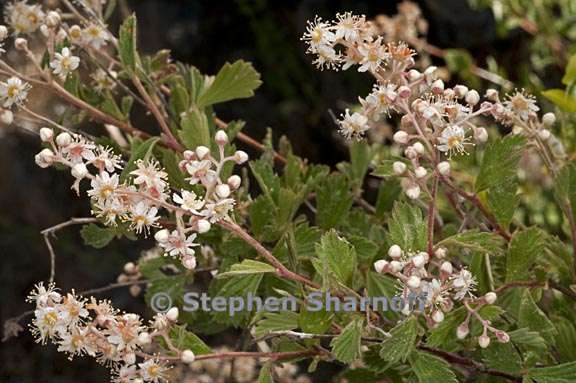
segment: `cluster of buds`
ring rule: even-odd
[[[148,234],[151,227],[161,227],[159,212],[161,208],[176,214],[176,230],[162,229],[155,233],[155,237],[160,247],[164,249],[167,255],[179,257],[186,268],[192,269],[196,267],[194,247],[200,246],[195,242],[197,233],[204,233],[210,230],[212,224],[227,218],[234,206],[235,201],[230,194],[240,186],[241,178],[234,174],[224,182],[219,177],[224,165],[231,160],[239,165],[248,159],[247,153],[238,150],[231,156],[225,156],[225,147],[228,142],[228,137],[224,131],[218,131],[215,136],[219,154],[218,159],[212,156],[208,148],[201,146],[194,151],[185,151],[180,167],[189,177],[190,190],[183,189],[180,193],[174,193],[170,199],[170,187],[168,183],[168,175],[153,157],[145,160],[141,159],[135,163],[136,169],[130,172],[126,180],[121,181],[121,175],[115,171],[123,169],[122,161],[112,150],[96,144],[79,135],[65,132],[55,135],[51,128],[40,128],[41,140],[49,146],[36,155],[36,163],[43,168],[57,163],[70,167],[72,176],[76,179],[72,187],[78,194],[81,180],[89,179],[91,187],[87,193],[92,201],[93,213],[107,225],[114,226],[120,221],[130,223],[129,228],[138,233]],[[204,196],[195,193],[204,190]]]
[[[491,292],[480,298],[474,296],[477,283],[472,273],[464,268],[458,269],[449,261],[445,260],[447,253],[446,249],[440,247],[435,250],[432,260],[427,252],[416,252],[409,250],[403,250],[399,245],[392,245],[388,251],[389,260],[382,259],[375,262],[374,266],[375,272],[388,274],[396,278],[400,285],[402,296],[407,303],[410,297],[422,297],[426,299],[423,313],[430,327],[434,327],[445,319],[445,313],[452,311],[456,302],[461,302],[468,311],[465,322],[458,328],[458,338],[463,339],[468,333],[467,329],[471,316],[475,315],[484,327],[483,335],[479,339],[480,347],[487,347],[485,338],[488,331],[493,332],[500,341],[504,342],[509,338],[505,332],[491,327],[490,322],[484,319],[478,314],[478,309],[487,304],[493,304],[496,300],[496,294]],[[407,315],[418,307],[407,304],[402,312]],[[476,304],[474,310],[470,304]]]
[[[75,356],[87,355],[95,358],[101,363],[111,367],[117,382],[155,382],[166,381],[169,366],[158,357],[148,354],[144,351],[157,342],[157,338],[165,338],[169,330],[178,320],[178,309],[173,307],[166,313],[157,314],[148,325],[145,325],[139,315],[132,313],[121,313],[107,301],[99,301],[92,297],[87,299],[76,296],[74,292],[62,296],[51,283],[47,288],[41,282],[29,296],[28,300],[36,305],[31,328],[38,342],[45,343],[49,340],[58,346],[58,351],[67,353],[71,359]],[[195,358],[191,350],[171,350],[177,353],[181,362],[191,364]]]

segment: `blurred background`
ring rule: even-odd
[[[347,157],[347,148],[337,135],[333,115],[339,115],[346,106],[369,92],[372,82],[369,76],[355,72],[320,72],[313,67],[300,39],[308,21],[317,14],[330,19],[338,12],[351,11],[373,18],[379,15],[395,16],[398,12],[398,2],[390,0],[373,1],[315,0],[296,1],[246,0],[201,1],[185,0],[134,0],[120,3],[120,12],[111,21],[112,30],[116,30],[123,16],[133,10],[138,15],[140,28],[139,43],[144,54],[170,48],[174,59],[195,65],[204,73],[214,74],[223,63],[241,58],[251,62],[262,75],[263,84],[253,98],[231,102],[215,109],[222,120],[243,119],[247,122],[244,132],[261,141],[270,127],[275,143],[283,134],[290,140],[295,153],[311,161],[333,166]],[[415,2],[423,14],[416,16],[416,38],[429,44],[425,61],[445,68],[448,83],[466,82],[483,89],[496,86],[477,76],[474,68],[485,68],[537,94],[542,89],[558,87],[576,34],[572,1],[508,1],[423,0]],[[40,231],[70,218],[90,216],[87,198],[77,198],[70,189],[71,177],[66,173],[37,167],[33,160],[40,147],[38,138],[14,127],[1,127],[0,132],[0,291],[0,323],[32,308],[23,301],[35,282],[49,278],[49,256]],[[58,239],[53,241],[57,255],[56,282],[64,291],[73,288],[80,291],[114,282],[126,262],[137,259],[142,251],[152,246],[152,242],[117,240],[101,251],[83,245],[77,225],[58,232]],[[27,330],[0,344],[0,382],[102,382],[108,380],[107,370],[90,359],[79,359],[71,363],[52,346],[42,347],[36,344]],[[133,298],[125,288],[106,293],[120,309],[146,313],[142,298]],[[394,28],[393,18],[381,21]],[[326,377],[316,376],[314,381],[325,381]],[[383,138],[388,134],[383,125]]]

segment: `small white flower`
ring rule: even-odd
[[[99,25],[94,23],[90,23],[83,31],[82,29],[82,34],[83,40],[86,44],[90,45],[96,49],[99,49],[106,44],[109,38],[108,33]]]
[[[203,160],[199,161],[192,161],[186,164],[186,170],[190,176],[187,180],[193,185],[200,182],[203,184],[209,184],[214,181],[216,177],[216,172],[210,168],[212,168],[212,163],[208,160]]]
[[[330,26],[328,22],[323,22],[320,17],[316,16],[313,22],[308,22],[308,25],[302,39],[308,43],[310,47],[311,52],[315,53],[319,47],[329,45],[333,43],[336,39],[336,35],[330,30]]]
[[[372,42],[366,43],[359,46],[358,49],[359,53],[362,55],[362,59],[360,62],[360,66],[358,69],[359,72],[364,72],[368,71],[372,72],[376,72],[377,70],[383,62],[388,59],[388,54],[385,47],[381,43],[381,38],[379,38]]]
[[[108,199],[117,190],[119,183],[119,176],[113,173],[111,177],[108,173],[104,171],[93,178],[91,182],[92,189],[87,192],[89,196],[98,200],[101,201]]]
[[[175,229],[168,237],[166,241],[159,242],[159,245],[171,256],[179,256],[184,257],[189,256],[193,256],[194,252],[193,248],[200,245],[194,242],[198,234],[193,233],[187,237],[183,234],[181,234]]]
[[[198,211],[204,207],[204,201],[192,191],[189,191],[182,189],[180,196],[176,193],[173,194],[173,201],[177,204],[179,204],[182,208],[195,214],[198,214]]]
[[[54,74],[64,78],[71,72],[77,69],[80,63],[80,58],[76,56],[73,56],[69,48],[65,46],[60,53],[55,53],[55,59],[50,62],[50,65],[53,69]]]
[[[156,207],[149,207],[144,201],[140,201],[135,206],[131,208],[130,215],[130,219],[132,222],[130,227],[137,233],[141,233],[143,231],[147,234],[151,226],[157,226],[156,221],[158,221],[160,217],[157,216],[158,210]]]
[[[522,120],[527,121],[531,114],[538,112],[541,109],[536,105],[536,101],[533,96],[526,93],[522,90],[523,91],[517,91],[512,95],[507,96],[508,99],[503,103],[506,108],[512,112],[518,115]]]
[[[334,27],[335,31],[335,39],[343,39],[349,41],[353,41],[357,40],[360,36],[360,32],[359,27],[364,21],[364,17],[356,16],[350,12],[346,12],[342,14],[338,13],[336,16],[338,20]]]
[[[340,127],[339,131],[343,135],[348,139],[355,138],[359,138],[363,136],[364,132],[369,129],[368,121],[367,117],[355,111],[351,116],[348,109],[346,109],[344,114],[342,120],[339,121]]]
[[[117,72],[113,71],[109,71],[107,72],[99,67],[91,76],[94,81],[95,86],[95,90],[99,93],[101,93],[106,90],[111,90],[115,88],[116,84],[114,80],[117,76]]]
[[[207,203],[204,210],[200,213],[209,220],[210,223],[215,223],[223,219],[228,217],[229,212],[233,209],[235,203],[234,199],[229,198],[225,198],[216,202]]]
[[[37,30],[43,22],[45,16],[40,4],[32,5],[28,5],[26,1],[19,1],[9,4],[5,8],[5,13],[7,17],[7,20],[11,27],[15,30],[16,34],[33,32]]]
[[[157,361],[150,359],[142,363],[138,364],[142,378],[146,381],[157,383],[164,381],[166,381],[166,375],[167,369],[164,365]]]
[[[456,300],[461,300],[467,295],[472,295],[472,293],[475,289],[477,282],[473,276],[468,270],[462,269],[457,275],[451,278],[453,288],[456,292],[455,296],[454,296]]]
[[[150,189],[154,189],[160,192],[164,190],[167,185],[166,180],[168,176],[167,173],[161,170],[160,166],[157,161],[153,160],[146,161],[140,160],[136,162],[137,169],[129,173],[137,177],[134,180],[134,184],[139,185],[144,185]]]
[[[0,82],[0,98],[2,103],[4,107],[8,108],[15,104],[19,105],[23,104],[27,97],[29,89],[31,88],[29,84],[24,82],[19,78],[15,77],[11,77],[5,82]]]
[[[455,154],[461,154],[466,153],[465,145],[470,145],[469,140],[466,136],[463,128],[457,125],[450,125],[443,130],[440,137],[438,139],[439,145],[437,145],[438,150],[449,153],[449,157]]]

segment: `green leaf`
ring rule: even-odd
[[[549,367],[537,368],[530,369],[525,377],[539,383],[572,383],[575,381],[576,373],[576,362],[571,362]]]
[[[120,176],[120,182],[124,182],[129,176],[130,172],[136,169],[136,162],[139,160],[145,160],[149,158],[155,145],[160,139],[159,137],[152,137],[147,140],[143,142],[136,140],[132,142],[131,156],[123,170]]]
[[[361,188],[367,171],[373,156],[373,152],[371,148],[366,141],[354,141],[350,146],[350,167],[352,182],[357,189]]]
[[[170,329],[170,338],[172,342],[175,347],[181,350],[189,349],[196,355],[210,354],[214,351],[207,345],[198,337],[193,333],[186,330],[186,326],[180,325],[173,325]]]
[[[258,378],[257,383],[274,383],[274,378],[273,380],[272,374],[273,364],[270,362],[266,362],[260,370]]]
[[[514,375],[520,375],[522,367],[522,359],[516,350],[515,346],[510,342],[505,344],[497,342],[493,342],[488,348],[481,350],[482,358],[488,367]]]
[[[217,275],[217,278],[226,278],[234,276],[243,275],[258,274],[271,273],[275,273],[276,269],[272,266],[268,264],[262,262],[246,259],[240,263],[232,265],[229,271],[222,273]]]
[[[573,54],[570,58],[568,63],[565,69],[565,73],[562,79],[562,83],[567,86],[571,86],[576,80],[576,54]]]
[[[543,251],[545,246],[546,234],[540,229],[535,227],[528,228],[530,229],[515,233],[510,243],[506,266],[506,282],[518,280],[527,280],[532,276],[531,267],[534,263],[536,259]]]
[[[510,135],[489,145],[485,152],[480,171],[475,183],[475,189],[477,193],[499,186],[509,183],[514,183],[516,180],[517,168],[524,146],[524,139],[520,136],[514,135]]]
[[[411,354],[410,359],[410,363],[412,370],[420,383],[458,383],[456,376],[451,369],[449,364],[442,359],[424,352],[417,351]]]
[[[293,311],[283,311],[279,312],[266,312],[262,314],[263,318],[259,320],[254,328],[254,334],[257,339],[271,332],[278,331],[293,330],[299,327],[298,324],[298,313]]]
[[[249,275],[239,275],[226,280],[226,282],[218,287],[215,292],[211,287],[211,297],[222,297],[229,303],[231,298],[241,298],[247,301],[249,295],[255,296],[264,274],[251,274]],[[252,313],[245,308],[242,312],[236,312],[232,317],[228,311],[218,312],[212,312],[212,316],[217,322],[231,324],[238,326],[242,324],[246,324],[247,320]]]
[[[558,331],[558,334],[556,338],[556,347],[563,361],[576,361],[576,328],[573,323],[569,320],[563,317],[554,318],[554,324]]]
[[[569,205],[573,207],[573,219],[576,219],[576,195],[576,162],[571,162],[562,168],[555,180],[555,196],[563,210],[568,214],[567,208]]]
[[[541,92],[543,93],[541,94],[553,103],[562,110],[566,112],[572,113],[576,112],[576,98],[571,95],[560,89],[552,89]]]
[[[200,96],[197,101],[198,106],[202,108],[206,106],[234,99],[245,98],[250,97],[254,95],[254,90],[261,85],[260,74],[255,70],[251,64],[241,60],[238,60],[232,64],[226,63],[218,73],[212,83]]]
[[[486,202],[488,208],[494,215],[498,223],[504,228],[508,228],[518,205],[520,200],[520,198],[517,192],[517,182],[513,182],[495,186],[491,188],[489,192],[487,193]]]
[[[333,276],[338,281],[346,285],[350,283],[357,264],[356,254],[353,246],[344,239],[338,236],[335,230],[331,230],[323,235],[319,244],[316,244],[316,254],[321,264],[323,277]]]
[[[118,45],[119,55],[124,68],[129,74],[133,74],[135,72],[138,59],[136,44],[137,28],[137,20],[135,14],[131,14],[124,22],[120,28]]]
[[[168,175],[169,183],[172,188],[179,189],[186,189],[190,187],[190,184],[185,180],[185,176],[179,166],[180,159],[174,151],[168,148],[159,148],[161,155],[161,163]]]
[[[417,336],[418,326],[416,318],[411,316],[399,324],[390,331],[391,337],[387,338],[381,345],[380,356],[385,360],[391,363],[406,362],[410,354],[414,349]]]
[[[519,310],[518,321],[518,328],[527,328],[531,330],[539,332],[549,343],[553,343],[557,331],[553,324],[543,311],[535,303],[529,290],[525,290],[522,296]]]
[[[182,128],[179,132],[180,138],[186,147],[193,150],[199,146],[203,146],[210,147],[210,133],[208,121],[206,114],[202,111],[196,108],[192,108],[192,109],[182,114],[181,119],[181,126]]]
[[[432,329],[428,335],[426,343],[429,347],[441,348],[449,350],[453,350],[457,344],[456,332],[458,326],[466,319],[466,310],[462,307],[461,307],[446,314],[445,319]]]
[[[421,209],[414,205],[403,202],[397,202],[394,207],[391,219],[388,225],[389,238],[388,239],[390,244],[395,244],[406,250],[411,250],[416,251],[426,249],[427,239],[427,227],[422,215]]]
[[[438,246],[443,246],[448,247],[452,246],[463,249],[467,249],[471,251],[489,254],[499,253],[502,251],[503,239],[497,234],[486,232],[481,232],[477,230],[469,230],[444,239],[438,243]]]
[[[326,310],[311,311],[307,309],[307,305],[301,305],[301,309],[299,315],[298,322],[298,326],[305,332],[317,334],[323,334],[330,328],[334,314]]]
[[[353,202],[352,196],[348,189],[348,184],[345,176],[341,174],[331,174],[322,181],[316,188],[316,198],[317,212],[316,219],[317,225],[324,229],[328,229],[336,227],[343,221],[351,207]]]
[[[351,363],[359,358],[361,354],[361,340],[363,319],[356,319],[349,323],[342,331],[339,336],[335,338],[331,341],[332,353],[334,354],[335,358],[344,363]]]
[[[101,227],[95,224],[91,223],[82,227],[81,231],[81,235],[84,241],[84,243],[98,249],[105,247],[116,236],[117,232],[115,228]]]

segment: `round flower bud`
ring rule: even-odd
[[[489,346],[490,342],[490,338],[488,335],[482,334],[478,339],[478,343],[481,348],[486,348]]]
[[[69,133],[63,132],[64,133],[60,133],[56,138],[56,144],[61,147],[65,147],[71,144],[73,140],[71,135]]]
[[[215,135],[215,140],[218,145],[226,145],[224,144],[228,143],[228,136],[224,130],[218,130]]]
[[[495,303],[497,299],[497,294],[493,292],[489,292],[484,295],[484,301],[485,299],[486,303],[491,304]]]
[[[419,80],[422,76],[422,72],[421,74],[418,70],[412,69],[408,72],[408,78],[411,82]]]
[[[35,160],[36,164],[42,168],[46,168],[52,165],[54,161],[55,154],[50,149],[46,148],[45,148],[35,156]]]
[[[446,161],[443,161],[439,163],[438,162],[437,169],[440,175],[447,176],[450,174],[451,167],[450,163]]]
[[[182,352],[181,357],[182,362],[189,364],[193,363],[195,360],[195,355],[191,350],[187,349]]]
[[[0,41],[1,41],[7,38],[9,33],[8,28],[4,25],[0,25]]]
[[[443,321],[444,319],[444,313],[440,310],[435,310],[432,315],[432,319],[435,323],[439,323]]]
[[[196,159],[196,154],[194,151],[190,150],[185,150],[183,153],[183,158],[188,161],[191,161]]]
[[[390,262],[390,266],[393,272],[399,272],[401,271],[403,267],[401,262],[395,260]]]
[[[414,289],[420,288],[421,280],[418,276],[413,276],[415,275],[411,276],[410,276],[406,282],[406,285],[411,288]]]
[[[463,85],[457,85],[454,87],[454,91],[457,97],[459,98],[463,98],[469,92],[468,87],[467,87]]]
[[[417,255],[423,257],[423,259],[426,261],[424,262],[428,262],[430,258],[428,253],[426,251],[422,251],[417,254]]]
[[[467,323],[465,322],[458,326],[457,330],[457,334],[456,334],[458,339],[464,339],[469,333],[469,327]]]
[[[481,127],[474,129],[474,137],[477,143],[483,143],[487,142],[488,138],[488,133],[486,129],[482,127]]]
[[[398,161],[397,161],[393,163],[392,167],[394,174],[399,175],[403,175],[406,170],[407,167],[405,163]]]
[[[154,236],[155,240],[160,243],[162,243],[167,242],[170,236],[170,234],[168,230],[167,229],[163,229],[158,231],[157,231]]]
[[[124,354],[122,358],[124,362],[128,365],[134,364],[136,360],[136,356],[134,352],[130,352],[125,354]]]
[[[61,20],[60,14],[59,13],[54,11],[50,11],[46,16],[45,21],[47,26],[51,28],[54,28],[58,26]]]
[[[234,153],[234,160],[237,164],[241,164],[247,161],[249,157],[248,156],[244,151],[239,150]]]
[[[426,258],[421,255],[415,255],[411,260],[412,264],[417,268],[419,268],[423,267],[426,263]]]
[[[549,112],[549,113],[544,114],[542,118],[542,122],[545,126],[549,127],[555,124],[556,120],[556,117],[554,113]]]
[[[388,250],[388,255],[393,259],[399,259],[402,255],[402,249],[397,245],[392,245]]]
[[[16,38],[14,42],[14,45],[17,50],[26,50],[28,46],[28,43],[26,39],[24,38]]]
[[[221,198],[225,198],[229,197],[231,192],[230,188],[228,184],[221,184],[217,186],[216,186],[215,190],[217,195]]]
[[[150,343],[152,339],[149,333],[147,332],[143,332],[138,335],[138,343],[141,345],[146,345]]]
[[[170,321],[172,322],[176,322],[178,319],[179,315],[179,311],[177,307],[171,307],[166,314],[166,318]]]
[[[446,261],[442,263],[440,270],[444,273],[449,275],[453,273],[453,267],[451,263],[447,261]]]
[[[400,144],[404,144],[408,143],[409,137],[408,133],[400,130],[401,131],[397,131],[393,136],[393,140],[397,143]]]
[[[417,142],[412,145],[412,146],[417,153],[419,154],[423,154],[425,153],[425,149],[422,143],[418,142]]]
[[[198,146],[195,150],[195,152],[199,160],[203,160],[210,152],[210,149],[205,146]]]
[[[504,331],[500,330],[498,330],[494,332],[494,333],[497,338],[499,342],[503,343],[507,343],[510,341],[510,337],[509,334]]]
[[[427,174],[427,170],[423,167],[419,166],[421,167],[417,167],[414,172],[417,179],[418,178],[422,178],[426,176]]]
[[[135,265],[133,262],[129,262],[124,265],[123,269],[125,273],[130,275],[136,273],[137,270]]]
[[[413,185],[406,189],[405,193],[410,199],[414,200],[418,198],[420,194],[421,191],[419,186],[417,185]]]
[[[202,219],[201,219],[197,221],[197,229],[198,233],[205,233],[209,231],[211,227],[211,225],[209,221]]]
[[[78,163],[72,167],[71,172],[72,176],[78,179],[80,179],[84,178],[88,174],[88,170],[85,164],[83,163]]]
[[[52,141],[53,137],[54,137],[54,133],[52,129],[45,127],[44,127],[39,130],[39,134],[42,141],[45,142]]]
[[[524,130],[522,126],[516,125],[512,127],[512,132],[514,135],[518,135],[521,134]]]
[[[441,94],[444,90],[444,83],[442,80],[438,79],[433,82],[431,88],[432,92],[436,94]]]
[[[7,125],[11,125],[12,124],[14,120],[14,116],[12,111],[8,110],[4,110],[0,115],[0,121]]]
[[[550,138],[551,134],[549,130],[545,129],[542,129],[538,131],[538,135],[542,140],[546,141]]]
[[[436,249],[434,254],[436,258],[442,259],[446,257],[447,251],[446,249],[441,247],[441,248]]]
[[[430,66],[424,71],[424,75],[428,81],[432,79],[432,77],[437,69],[437,67],[435,66]]]
[[[496,102],[499,100],[499,94],[497,90],[493,89],[488,89],[485,94],[485,96],[489,101]]]
[[[196,257],[192,256],[186,256],[181,259],[182,264],[186,269],[191,270],[195,269],[197,265]]]
[[[375,264],[373,264],[375,271],[378,273],[382,273],[384,269],[388,264],[389,263],[385,260],[379,260],[373,263]]]
[[[466,103],[470,104],[471,105],[475,105],[480,101],[480,97],[477,91],[475,90],[471,90],[466,94],[465,99]]]
[[[241,178],[237,175],[233,175],[228,178],[227,183],[230,187],[231,189],[235,189],[234,190],[239,188],[241,184]]]
[[[413,159],[417,158],[418,154],[414,148],[413,146],[410,146],[406,148],[404,152],[405,156],[409,158],[409,159]]]
[[[398,90],[398,94],[401,98],[405,99],[410,97],[411,93],[411,89],[407,86],[401,86]]]
[[[39,30],[44,37],[48,38],[50,35],[50,29],[46,24],[42,24],[41,26],[40,24]]]
[[[142,289],[139,285],[135,284],[131,286],[130,285],[129,291],[132,297],[138,297],[140,294],[142,290]]]

